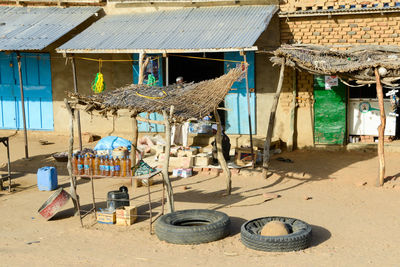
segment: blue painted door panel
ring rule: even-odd
[[[250,134],[249,128],[248,111],[246,84],[244,76],[242,80],[234,83],[231,90],[225,99],[225,106],[228,110],[226,113],[226,134]],[[254,52],[247,52],[246,55],[249,66],[248,69],[248,81],[250,90],[254,91],[255,85],[255,71],[254,64],[255,66]],[[255,93],[251,91],[250,96],[250,108],[252,132],[254,134],[256,133],[255,100]],[[244,59],[239,52],[229,52],[224,54],[224,58],[227,60],[240,61],[244,61]],[[225,74],[231,69],[241,65],[241,63],[225,61],[224,66]]]
[[[50,54],[26,53],[21,53],[21,59],[22,75],[24,90],[25,113],[27,128],[31,130],[54,130],[51,78]],[[23,129],[23,123],[20,91],[17,59],[15,53],[7,54],[0,51],[0,113],[1,117],[0,124],[0,129]]]
[[[153,74],[156,79],[155,86],[163,86],[163,73],[162,69],[163,59],[162,54],[151,54],[147,55],[152,58],[149,63],[145,71],[144,84],[147,84],[148,79],[147,78],[149,74]],[[138,122],[138,128],[139,132],[164,132],[164,127],[163,125],[144,123],[146,122]],[[136,60],[133,64],[133,83],[137,85],[138,81],[139,67],[138,62],[139,54],[133,54],[133,59]],[[149,119],[154,120],[163,120],[163,116],[157,113],[152,113],[149,115]],[[147,113],[140,113],[139,116],[147,118]]]

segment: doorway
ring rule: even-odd
[[[171,84],[175,82],[177,77],[182,77],[185,83],[193,82],[197,83],[205,80],[214,79],[223,75],[224,73],[224,53],[187,53],[183,54],[169,54],[169,73],[168,77]],[[218,110],[222,125],[225,125],[225,112]],[[207,58],[217,59],[221,59],[221,61],[215,60],[207,60]],[[220,107],[224,107],[224,102],[220,102]]]

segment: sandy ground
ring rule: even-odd
[[[23,160],[23,137],[18,135],[11,138],[11,158],[15,184],[13,193],[0,192],[0,234],[0,266],[50,266],[55,265],[112,266],[323,266],[398,266],[400,258],[398,251],[400,236],[400,221],[398,217],[400,185],[396,179],[400,171],[400,154],[387,153],[387,175],[394,177],[382,188],[375,187],[378,163],[375,153],[298,151],[291,153],[284,153],[278,156],[292,159],[295,163],[288,163],[272,160],[273,175],[264,180],[258,172],[244,171],[233,176],[232,196],[223,196],[225,185],[224,176],[204,173],[189,178],[173,180],[176,209],[202,208],[219,210],[228,214],[231,219],[231,235],[221,241],[198,245],[174,245],[159,241],[155,235],[149,235],[149,217],[140,217],[138,222],[131,226],[101,225],[94,223],[93,215],[84,219],[85,228],[81,228],[78,217],[74,217],[71,200],[51,221],[45,221],[36,211],[52,193],[39,191],[36,185],[36,170],[43,166],[56,166],[59,173],[59,184],[64,187],[69,186],[65,165],[52,161],[51,153],[66,150],[68,137],[49,135],[46,139],[54,144],[43,146],[37,141],[44,136],[30,134],[30,161]],[[312,225],[313,235],[311,247],[303,251],[286,253],[268,253],[247,249],[240,241],[240,227],[246,220],[273,215],[293,217],[301,219]],[[95,185],[98,206],[104,207],[107,192],[129,182],[117,179],[97,179]],[[139,209],[139,214],[148,215],[146,199],[146,188],[139,188],[134,192],[129,191],[133,202]],[[83,208],[88,209],[90,202],[90,183],[86,180],[79,180],[78,190]],[[161,183],[159,177],[152,189],[153,204],[156,214],[160,212]],[[278,193],[281,198],[265,201],[263,193]],[[5,162],[5,148],[0,146],[0,162]],[[2,174],[6,168],[2,166]]]

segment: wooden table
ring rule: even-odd
[[[77,207],[80,221],[83,228],[83,224],[82,219],[93,212],[97,219],[96,208],[95,196],[94,181],[93,183],[94,178],[120,179],[130,179],[132,187],[132,193],[135,186],[134,180],[147,180],[147,185],[148,183],[147,189],[149,210],[150,216],[150,233],[152,233],[152,225],[155,220],[159,217],[164,214],[164,205],[165,191],[165,187],[164,176],[163,179],[163,184],[161,204],[162,204],[162,210],[160,214],[155,217],[153,222],[152,210],[151,199],[151,195],[150,184],[149,179],[159,174],[163,175],[161,168],[156,171],[146,175],[138,176],[128,176],[124,177],[120,176],[113,176],[91,175],[73,175],[74,183],[76,186],[76,178],[81,177],[90,178],[91,183],[92,201],[92,208],[81,215],[81,209],[80,205],[79,196],[77,192],[78,199],[77,197],[78,203]],[[76,189],[75,187],[75,191],[77,191]]]
[[[10,165],[10,161],[9,144],[9,137],[0,137],[0,142],[4,143],[3,144],[7,149],[7,156],[8,164],[7,162],[8,171],[8,175],[4,178],[8,178],[9,180],[9,184],[8,188],[10,193],[11,191],[11,182]],[[1,177],[0,180],[0,190],[4,190],[3,185],[3,179],[4,177]]]

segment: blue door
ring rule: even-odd
[[[226,115],[226,121],[225,126],[227,134],[250,134],[249,128],[248,111],[246,85],[246,81],[244,77],[241,81],[235,82],[225,99],[225,108],[227,108]],[[250,92],[250,111],[251,117],[252,133],[256,134],[255,115],[255,91],[254,93],[255,83],[254,52],[247,52],[246,55],[249,66],[248,69],[248,80]],[[244,59],[239,52],[229,52],[224,54],[225,60],[240,61],[244,61]],[[224,66],[225,74],[231,69],[241,65],[240,63],[225,61]]]
[[[162,54],[155,54],[151,55],[146,55],[151,58],[147,67],[145,71],[144,80],[144,84],[159,86],[163,86],[163,73],[162,69],[163,59]],[[138,121],[138,128],[139,132],[164,132],[164,125],[145,123],[147,122],[142,122]],[[133,66],[133,83],[136,84],[138,83],[139,69],[138,61],[139,55],[134,53],[133,57],[134,61]],[[149,117],[149,119],[154,120],[163,121],[163,116],[157,113],[152,113],[148,115],[147,113],[141,113],[138,115],[145,118]],[[153,80],[156,82],[150,82]]]
[[[28,130],[54,130],[51,79],[50,55],[41,53],[21,53],[22,78],[23,82],[26,121]],[[0,52],[0,129],[23,129],[23,124],[21,98],[19,82],[17,58],[15,53],[8,53]]]

